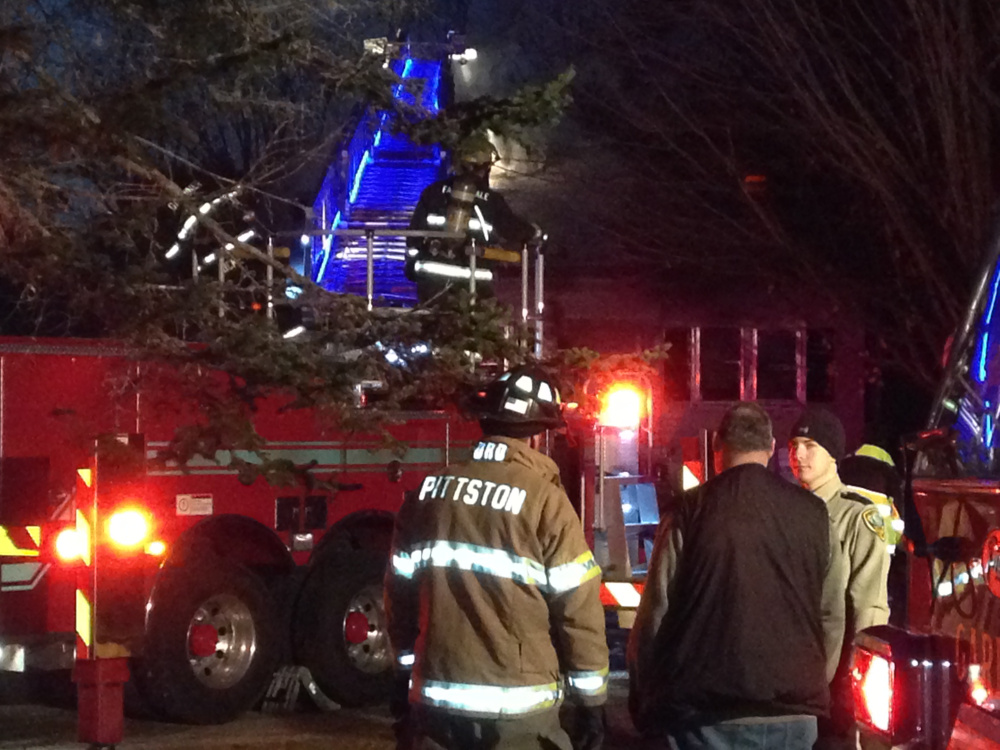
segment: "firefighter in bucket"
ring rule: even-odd
[[[490,171],[499,154],[486,135],[478,134],[465,139],[453,152],[453,175],[429,185],[422,193],[411,219],[409,229],[457,233],[466,235],[461,239],[408,237],[407,278],[417,283],[418,302],[423,304],[452,286],[468,288],[471,274],[469,259],[473,239],[478,254],[488,248],[500,248],[518,253],[524,245],[539,238],[541,233],[538,227],[515,214],[501,195],[490,188]],[[494,271],[489,260],[476,257],[476,294],[488,296],[492,294]]]

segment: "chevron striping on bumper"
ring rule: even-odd
[[[15,557],[36,557],[40,555],[41,528],[37,526],[20,527],[16,526],[0,526],[0,556]]]

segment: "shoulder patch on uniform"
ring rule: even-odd
[[[861,516],[864,523],[867,528],[878,536],[881,541],[885,541],[886,537],[886,529],[884,520],[876,506],[872,505],[862,512]]]
[[[842,497],[864,505],[872,505],[874,504],[872,500],[859,492],[852,490],[845,489],[840,492]]]

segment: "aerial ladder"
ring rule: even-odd
[[[423,189],[448,174],[448,152],[438,144],[417,144],[405,134],[394,132],[392,113],[366,108],[359,116],[328,169],[313,206],[310,224],[302,238],[304,249],[298,271],[329,291],[365,296],[368,308],[413,308],[417,302],[416,285],[405,277],[408,237],[465,239],[445,231],[409,230],[409,222]],[[377,50],[385,56],[385,63],[401,80],[393,89],[395,99],[432,117],[440,112],[451,89],[450,61],[469,59],[471,53],[457,36],[442,44],[416,44],[378,40]],[[490,247],[476,247],[474,242],[467,249],[470,267],[474,270],[479,257],[520,264],[520,323],[533,328],[534,355],[541,356],[543,335],[544,259],[540,246],[526,247],[518,254]],[[475,299],[475,272],[470,277],[470,291]]]

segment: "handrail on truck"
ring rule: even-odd
[[[477,256],[490,257],[491,246],[478,251],[475,238],[469,238],[467,234],[435,230],[422,230],[372,227],[359,229],[314,230],[297,233],[286,232],[275,234],[276,237],[288,236],[305,237],[366,237],[366,301],[368,311],[374,310],[374,268],[375,238],[381,236],[434,239],[471,240],[467,249],[470,271],[469,290],[475,302],[476,290],[475,270]],[[521,279],[521,322],[526,326],[533,321],[535,330],[533,352],[536,357],[542,356],[544,333],[544,255],[539,243],[523,245],[520,251],[503,251],[510,253],[517,253],[520,257]],[[270,256],[274,251],[270,242],[267,249]],[[532,285],[532,264],[534,268]],[[269,274],[268,283],[273,280]]]

